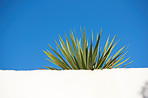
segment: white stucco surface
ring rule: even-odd
[[[0,71],[0,98],[143,98],[141,92],[148,94],[143,90],[148,90],[148,89],[143,89],[144,86],[146,88],[146,82],[148,82],[148,68],[137,68],[135,69],[122,69],[100,70],[89,71],[81,70],[77,70],[57,71],[44,70],[28,71]]]

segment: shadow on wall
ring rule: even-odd
[[[148,83],[147,81],[142,89],[141,93],[143,97],[144,98],[148,98]]]

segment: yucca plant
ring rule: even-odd
[[[77,35],[75,39],[73,32],[71,32],[70,37],[72,44],[71,46],[69,39],[65,33],[66,41],[66,43],[64,43],[64,42],[60,35],[59,34],[60,40],[59,39],[60,44],[58,44],[55,40],[56,45],[58,46],[57,51],[54,49],[48,44],[51,49],[55,54],[54,56],[51,52],[47,51],[49,50],[43,51],[50,59],[46,59],[49,61],[58,66],[60,68],[49,66],[43,66],[47,68],[47,69],[54,70],[77,70],[82,69],[89,70],[100,69],[104,69],[119,68],[124,67],[131,63],[131,62],[128,63],[124,65],[121,65],[129,59],[129,58],[122,60],[125,58],[125,54],[128,52],[125,52],[127,48],[124,46],[113,55],[111,55],[111,53],[114,47],[116,46],[117,42],[114,42],[115,38],[115,35],[109,45],[109,36],[108,38],[105,45],[103,52],[101,54],[101,50],[99,46],[100,39],[102,31],[102,28],[99,34],[99,36],[97,36],[97,41],[95,46],[93,50],[93,30],[92,33],[90,48],[88,47],[88,43],[86,37],[85,28],[83,31],[83,37],[82,48],[81,45],[81,39],[78,41]],[[61,51],[62,55],[60,55],[60,53]],[[60,52],[59,53],[58,48],[60,51]]]

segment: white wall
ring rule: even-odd
[[[87,71],[83,70],[63,71],[38,70],[36,71],[0,71],[0,98],[144,98],[141,94],[142,91],[144,86],[146,87],[146,82],[148,82],[148,68],[139,68],[135,69],[119,69],[103,70]],[[145,92],[147,95],[148,93]],[[148,87],[147,90],[148,92]]]

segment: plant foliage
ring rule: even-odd
[[[122,64],[127,61],[130,57],[124,60],[126,52],[125,52],[127,48],[124,46],[113,55],[111,55],[112,50],[113,50],[117,43],[118,42],[114,42],[115,38],[115,35],[113,38],[111,42],[109,44],[109,36],[108,38],[105,45],[103,52],[102,54],[99,46],[102,29],[100,32],[98,37],[97,35],[97,41],[95,46],[93,49],[93,30],[92,33],[91,42],[90,47],[88,47],[88,43],[86,37],[85,28],[83,31],[82,48],[81,45],[81,40],[82,39],[78,40],[77,35],[75,39],[73,32],[71,32],[70,37],[72,45],[70,42],[66,34],[65,35],[66,39],[66,43],[64,43],[64,42],[60,35],[59,34],[60,41],[59,39],[60,44],[58,44],[55,40],[55,42],[58,47],[57,51],[54,49],[48,44],[51,49],[55,54],[55,55],[47,50],[46,51],[42,51],[51,59],[46,59],[49,61],[53,63],[59,67],[60,68],[49,66],[43,66],[47,68],[47,69],[54,70],[77,70],[82,69],[87,70],[102,69],[121,68],[126,66],[132,62],[126,63],[128,64],[122,65]],[[60,54],[61,51],[62,55]],[[60,52],[59,51],[60,49]]]

